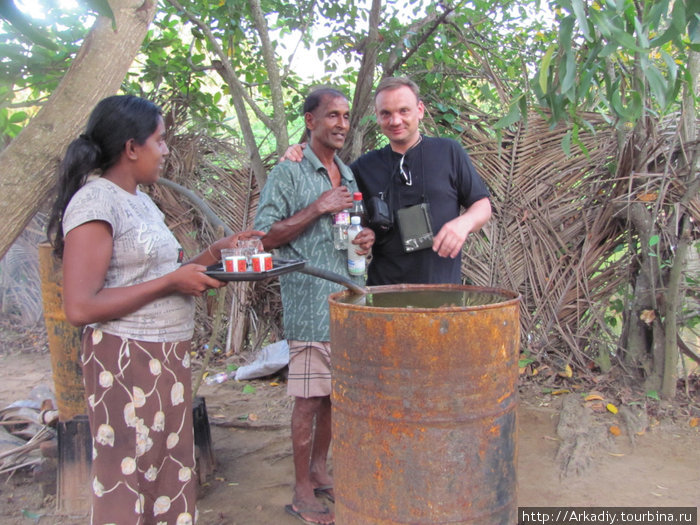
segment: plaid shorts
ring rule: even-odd
[[[314,342],[289,340],[289,368],[287,392],[292,396],[305,398],[330,396],[331,392],[331,351],[329,342]]]

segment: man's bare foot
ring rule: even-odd
[[[333,479],[328,473],[324,467],[321,472],[317,470],[316,471],[312,470],[311,475],[311,479],[313,487],[314,495],[318,497],[323,497],[334,503],[335,501],[335,496],[333,488],[334,484]]]
[[[319,497],[323,497],[327,499],[334,504],[335,500],[334,490],[332,485],[324,485],[322,486],[318,486],[314,488],[314,492],[315,496]]]
[[[334,514],[326,507],[317,503],[310,508],[302,506],[297,506],[295,503],[285,506],[285,511],[289,514],[308,524],[329,525],[334,525]],[[317,510],[320,506],[321,510]]]

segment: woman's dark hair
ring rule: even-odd
[[[307,96],[304,102],[302,110],[302,115],[306,115],[306,113],[313,113],[321,104],[325,97],[330,97],[331,99],[340,98],[347,99],[347,97],[341,92],[333,88],[326,87],[322,87],[314,90]],[[306,133],[307,137],[310,137],[310,130],[306,129]]]
[[[89,174],[96,172],[101,175],[118,162],[127,142],[132,139],[141,146],[156,131],[161,113],[161,109],[150,101],[131,95],[119,95],[105,98],[96,105],[90,116],[84,133],[70,143],[58,170],[58,178],[56,184],[56,199],[53,205],[47,228],[47,234],[54,248],[54,255],[62,257],[64,244],[62,218],[69,201],[85,182]]]

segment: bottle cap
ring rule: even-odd
[[[361,218],[358,216],[355,216],[351,217],[351,224],[355,225],[359,225],[361,222]]]
[[[360,192],[354,192],[353,195],[353,200],[357,201],[358,200],[362,200],[362,193]]]

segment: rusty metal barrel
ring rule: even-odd
[[[516,483],[516,417],[519,339],[519,296],[507,290],[457,285],[396,285],[371,287],[364,297],[345,291],[330,295],[332,361],[333,455],[336,525],[431,524],[469,524],[510,525],[517,522]]]
[[[57,406],[60,421],[68,421],[76,416],[86,414],[87,409],[80,362],[81,329],[68,324],[63,308],[63,295],[61,262],[53,256],[51,244],[41,243],[39,247],[39,266],[41,282],[44,317],[47,331]]]
[[[92,448],[80,360],[81,338],[81,329],[73,326],[67,321],[63,308],[63,290],[61,262],[53,256],[51,244],[43,243],[39,245],[39,265],[45,323],[47,332],[59,421],[57,427],[58,462],[56,507],[60,513],[83,518],[81,522],[86,522],[90,507],[90,475]]]

